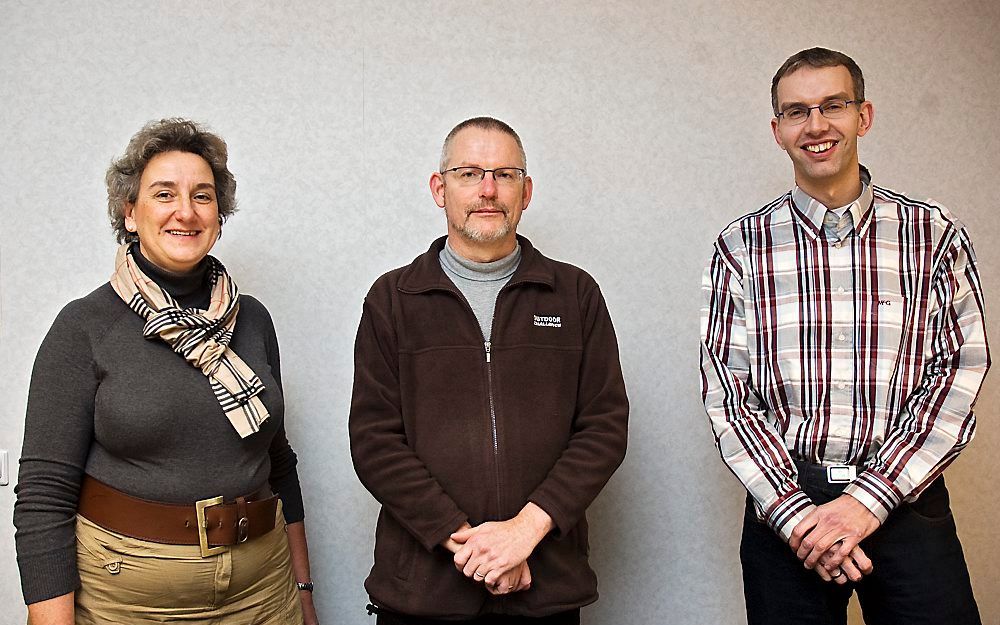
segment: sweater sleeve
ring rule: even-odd
[[[284,518],[288,524],[305,520],[304,505],[297,470],[297,457],[290,445],[285,434],[283,425],[274,436],[269,451],[271,462],[271,470],[269,482],[273,491],[281,498]]]
[[[39,349],[31,376],[13,520],[16,527],[15,542],[23,596],[27,605],[74,591],[79,585],[76,557],[75,519],[80,484],[93,438],[94,407],[98,381],[90,337],[78,324],[76,307],[72,303],[61,311]]]
[[[297,457],[287,438],[284,421],[272,439],[269,451],[271,466],[269,481],[272,491],[278,494],[282,502],[283,515],[287,524],[305,520],[304,505],[297,470]],[[280,356],[276,334],[269,314],[263,306],[258,304],[266,320],[267,330],[266,342],[268,363],[272,374],[283,394],[280,366]]]

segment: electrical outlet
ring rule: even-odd
[[[8,450],[0,450],[0,486],[5,486],[9,484],[8,459]]]

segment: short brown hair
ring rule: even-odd
[[[108,196],[108,215],[117,240],[121,243],[138,240],[137,234],[128,232],[125,226],[125,204],[133,204],[137,201],[141,176],[150,160],[160,154],[172,151],[192,153],[204,159],[212,170],[215,182],[220,224],[236,211],[236,180],[227,165],[228,152],[225,141],[193,121],[180,118],[169,118],[149,122],[132,137],[123,155],[111,163],[106,174],[106,184]]]
[[[526,158],[523,146],[520,138],[510,125],[504,122],[494,118],[486,116],[481,116],[467,119],[455,126],[448,134],[443,144],[439,170],[443,173],[448,160],[450,146],[455,136],[461,131],[467,128],[475,128],[483,130],[499,132],[506,134],[514,138],[518,147],[522,161],[522,165],[526,170]]]
[[[844,53],[820,47],[815,47],[801,51],[788,58],[776,72],[771,82],[771,102],[774,115],[778,115],[777,87],[780,79],[794,72],[804,66],[816,68],[843,66],[847,68],[853,81],[854,99],[864,101],[864,79],[862,71],[855,61]]]

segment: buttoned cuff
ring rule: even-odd
[[[799,488],[797,487],[781,498],[767,511],[765,520],[770,527],[787,543],[790,539],[793,530],[815,507],[810,498]]]
[[[876,516],[880,523],[884,523],[889,514],[898,506],[903,497],[896,487],[885,476],[870,470],[865,470],[850,484],[842,491],[857,500]]]

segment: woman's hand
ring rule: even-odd
[[[319,625],[318,618],[313,600],[312,591],[298,590],[302,609],[304,625]]]

